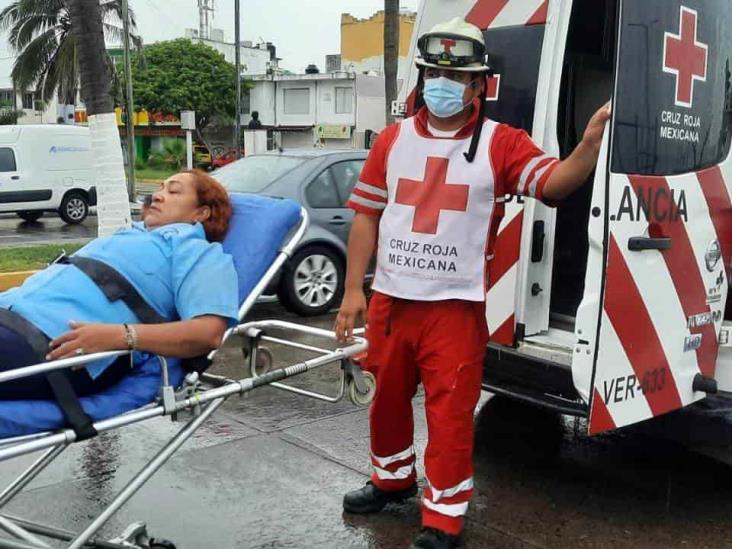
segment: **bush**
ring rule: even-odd
[[[147,166],[154,169],[163,169],[167,167],[166,157],[163,152],[151,152],[148,158]]]
[[[186,150],[184,141],[177,139],[166,140],[162,151],[156,151],[151,153],[148,159],[147,166],[156,169],[163,169],[168,168],[176,170],[180,170],[186,163]]]

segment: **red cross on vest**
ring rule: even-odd
[[[667,32],[664,36],[664,58],[663,71],[676,75],[676,90],[675,101],[676,105],[691,108],[693,101],[694,84],[695,80],[706,81],[708,53],[708,45],[698,41],[698,15],[697,11],[681,6],[680,12],[679,35]]]
[[[447,183],[447,172],[449,160],[445,158],[427,157],[424,181],[417,181],[409,179],[399,179],[396,193],[395,202],[402,205],[413,206],[415,209],[412,227],[412,232],[428,234],[436,234],[441,211],[446,210],[466,212],[468,203],[469,185]]]

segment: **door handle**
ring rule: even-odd
[[[346,220],[343,217],[339,216],[333,216],[335,217],[331,218],[330,223],[332,225],[336,225],[340,226],[346,224]]]
[[[544,228],[545,226],[544,221],[539,220],[534,222],[533,228],[531,252],[531,263],[537,263],[542,262],[544,250],[545,232]]]
[[[658,250],[666,250],[672,248],[672,238],[667,238],[632,237],[628,241],[628,249],[631,251]]]
[[[12,176],[11,175],[11,180],[19,180],[20,178],[20,176],[16,175]]]

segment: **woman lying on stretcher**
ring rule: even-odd
[[[220,183],[200,171],[185,171],[170,177],[153,196],[150,206],[145,209],[143,221],[91,242],[74,254],[29,277],[22,286],[0,294],[0,370],[7,370],[41,362],[105,351],[132,349],[172,357],[186,358],[201,356],[218,346],[227,327],[236,322],[238,310],[237,280],[232,258],[224,253],[220,244],[227,232],[231,211],[228,194]],[[78,396],[92,394],[116,384],[131,366],[129,357],[92,362],[84,368],[68,372],[72,387]],[[0,399],[52,399],[53,395],[45,376],[40,375],[0,384]]]

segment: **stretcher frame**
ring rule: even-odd
[[[366,391],[361,397],[365,402],[372,393],[359,370],[350,359],[366,351],[367,343],[356,336],[347,346],[333,350],[311,346],[267,335],[268,330],[283,330],[289,334],[301,334],[319,337],[334,342],[335,334],[329,331],[277,320],[241,323],[225,333],[220,347],[209,354],[208,358],[212,360],[227,340],[234,335],[243,337],[246,343],[244,350],[248,355],[251,378],[233,379],[208,373],[187,375],[181,388],[177,390],[170,385],[166,359],[158,356],[161,366],[161,387],[156,401],[136,410],[94,423],[94,428],[101,433],[162,416],[169,416],[175,421],[181,412],[190,411],[192,416],[167,443],[146,464],[83,531],[75,532],[25,519],[5,513],[2,509],[71,445],[76,441],[76,433],[69,428],[0,440],[0,463],[42,450],[46,451],[0,493],[0,548],[15,549],[42,549],[52,547],[44,539],[68,542],[68,548],[96,547],[114,549],[141,549],[175,547],[167,541],[151,539],[143,522],[136,522],[130,525],[118,536],[108,541],[94,538],[99,529],[138,491],[227,399],[235,395],[243,395],[261,386],[276,384],[281,381],[330,364],[339,363],[342,370],[339,393],[334,398],[324,397],[330,402],[341,400],[350,385],[352,394],[360,394],[359,389]],[[291,233],[270,267],[239,308],[239,319],[244,319],[264,290],[282,266],[292,255],[308,227],[309,219],[306,209],[301,209],[301,222]],[[286,367],[264,372],[256,367],[260,341],[269,341],[320,355]],[[103,358],[123,356],[130,353],[124,351],[99,353],[39,364],[0,373],[0,383],[46,372],[79,366]],[[322,399],[323,395],[297,389],[300,394]]]

